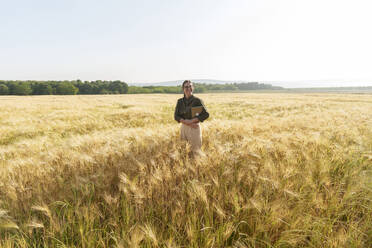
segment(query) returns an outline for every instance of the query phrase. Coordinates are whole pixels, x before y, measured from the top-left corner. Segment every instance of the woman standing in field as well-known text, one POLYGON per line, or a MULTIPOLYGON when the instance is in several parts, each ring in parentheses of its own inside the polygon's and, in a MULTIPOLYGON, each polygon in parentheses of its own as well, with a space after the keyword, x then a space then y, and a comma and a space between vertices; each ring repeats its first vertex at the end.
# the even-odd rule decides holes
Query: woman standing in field
POLYGON ((189 142, 191 146, 192 151, 194 154, 199 152, 201 148, 202 142, 202 135, 201 128, 199 123, 205 121, 209 116, 209 114, 202 101, 202 100, 192 95, 194 88, 193 83, 189 80, 185 80, 182 85, 184 97, 179 99, 176 106, 174 117, 177 122, 182 123, 181 128, 181 138, 189 142))

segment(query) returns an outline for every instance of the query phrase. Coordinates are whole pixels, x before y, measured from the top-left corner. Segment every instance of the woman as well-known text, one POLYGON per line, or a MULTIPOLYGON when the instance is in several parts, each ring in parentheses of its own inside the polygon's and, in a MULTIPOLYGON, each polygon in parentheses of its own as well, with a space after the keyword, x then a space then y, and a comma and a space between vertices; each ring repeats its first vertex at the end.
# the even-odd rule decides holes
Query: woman
POLYGON ((202 143, 202 139, 201 128, 199 123, 205 121, 209 116, 209 114, 202 101, 202 100, 192 95, 194 88, 193 83, 189 80, 185 80, 182 85, 182 88, 184 93, 184 97, 179 99, 176 106, 174 117, 177 122, 182 123, 181 128, 181 138, 189 142, 191 146, 192 151, 194 154, 199 152, 201 148, 202 143))

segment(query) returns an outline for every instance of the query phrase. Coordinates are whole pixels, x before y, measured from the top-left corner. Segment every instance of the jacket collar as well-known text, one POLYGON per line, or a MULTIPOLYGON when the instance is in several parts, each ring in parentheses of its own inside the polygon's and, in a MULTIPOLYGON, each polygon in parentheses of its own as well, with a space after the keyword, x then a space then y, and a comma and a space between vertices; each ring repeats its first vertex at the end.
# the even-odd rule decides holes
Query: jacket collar
POLYGON ((192 95, 188 98, 187 99, 185 95, 183 98, 185 102, 189 102, 193 100, 194 96, 192 95))

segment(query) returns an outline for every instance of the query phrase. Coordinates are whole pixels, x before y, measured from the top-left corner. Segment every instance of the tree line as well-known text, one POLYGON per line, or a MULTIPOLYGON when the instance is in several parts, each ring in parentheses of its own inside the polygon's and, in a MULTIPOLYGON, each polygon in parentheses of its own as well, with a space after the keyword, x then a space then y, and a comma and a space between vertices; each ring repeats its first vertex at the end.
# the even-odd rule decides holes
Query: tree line
POLYGON ((204 92, 225 91, 241 91, 260 90, 279 90, 284 88, 282 87, 277 86, 273 86, 270 84, 261 83, 255 82, 247 82, 245 83, 241 83, 221 84, 195 84, 195 88, 200 88, 199 91, 204 92))
MULTIPOLYGON (((159 93, 168 93, 175 94, 182 93, 181 86, 130 86, 126 83, 118 80, 114 81, 103 81, 99 80, 95 81, 84 81, 79 80, 71 81, 8 81, 0 80, 0 95, 65 95, 88 94, 136 94, 159 93)), ((249 82, 247 83, 215 84, 211 84, 195 83, 195 93, 216 92, 227 92, 257 90, 267 89, 268 90, 278 90, 284 88, 256 82, 249 82)))
POLYGON ((83 81, 77 80, 75 81, 0 81, 0 95, 65 95, 88 94, 124 94, 128 93, 128 87, 127 83, 118 80, 114 81, 103 81, 99 80, 95 81, 83 81))
MULTIPOLYGON (((218 92, 234 92, 256 90, 280 90, 284 87, 272 86, 271 84, 267 84, 255 82, 250 82, 248 83, 242 83, 220 84, 214 84, 194 83, 195 88, 194 91, 195 93, 218 92)), ((158 93, 172 93, 177 94, 182 93, 181 85, 177 86, 145 86, 141 87, 137 86, 129 86, 128 94, 135 94, 158 93)))
MULTIPOLYGON (((241 91, 262 90, 280 90, 284 87, 272 86, 271 84, 267 84, 255 82, 248 82, 246 83, 242 83, 220 84, 214 84, 194 83, 195 88, 194 91, 196 93, 219 92, 237 92, 241 91)), ((145 86, 141 87, 137 86, 129 86, 128 94, 135 94, 158 93, 182 93, 181 85, 177 86, 145 86)))

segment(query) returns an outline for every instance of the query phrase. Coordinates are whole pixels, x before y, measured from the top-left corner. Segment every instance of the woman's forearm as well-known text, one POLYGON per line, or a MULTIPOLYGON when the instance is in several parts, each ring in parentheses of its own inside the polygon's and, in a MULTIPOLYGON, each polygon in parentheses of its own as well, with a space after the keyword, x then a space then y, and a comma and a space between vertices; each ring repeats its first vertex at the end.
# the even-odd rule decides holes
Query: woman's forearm
POLYGON ((181 119, 180 122, 186 125, 190 126, 190 125, 198 123, 200 121, 196 118, 192 119, 181 119))

